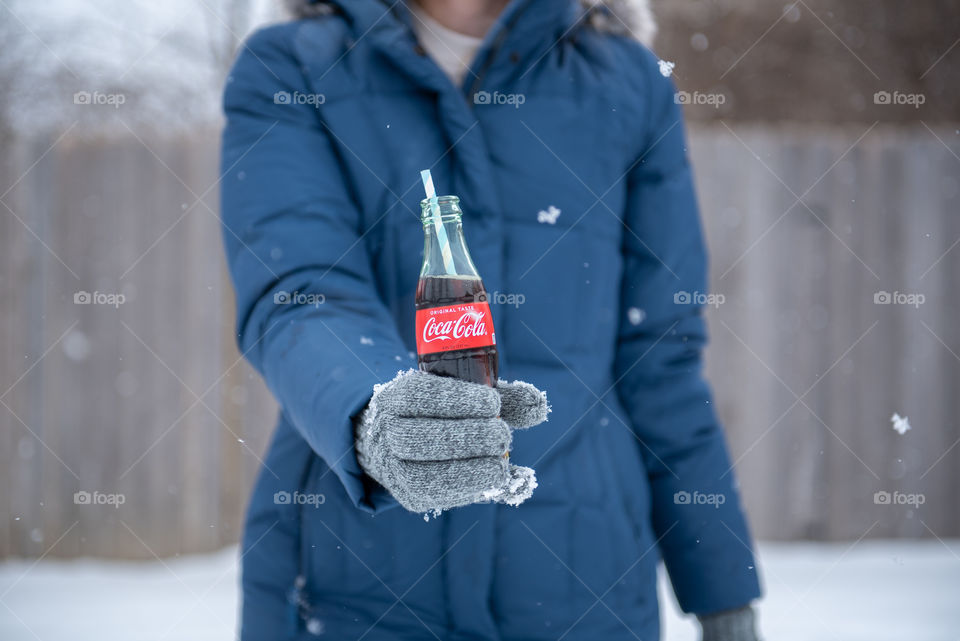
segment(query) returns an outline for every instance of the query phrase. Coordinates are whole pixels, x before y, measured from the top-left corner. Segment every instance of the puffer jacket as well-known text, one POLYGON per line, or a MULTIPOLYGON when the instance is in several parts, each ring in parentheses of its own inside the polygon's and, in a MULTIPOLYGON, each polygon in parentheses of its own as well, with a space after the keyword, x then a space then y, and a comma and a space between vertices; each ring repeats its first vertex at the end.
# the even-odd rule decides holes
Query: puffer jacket
POLYGON ((282 411, 250 503, 243 545, 242 640, 313 639, 416 640, 657 639, 656 570, 662 557, 682 608, 703 615, 744 605, 759 594, 758 577, 725 443, 700 366, 706 334, 698 302, 706 289, 705 256, 676 92, 651 52, 629 34, 609 4, 587 9, 574 0, 512 0, 484 40, 463 87, 455 87, 416 43, 404 2, 336 0, 298 20, 262 29, 243 46, 225 89, 222 198, 225 247, 235 287, 239 348, 265 378, 282 411), (430 518, 407 512, 361 470, 353 450, 353 418, 368 402, 373 386, 415 366, 414 299, 422 248, 419 170, 431 167, 439 192, 461 196, 467 242, 493 303, 502 378, 527 380, 546 392, 553 408, 548 422, 515 435, 511 460, 536 468, 540 487, 520 506, 474 505, 430 518))

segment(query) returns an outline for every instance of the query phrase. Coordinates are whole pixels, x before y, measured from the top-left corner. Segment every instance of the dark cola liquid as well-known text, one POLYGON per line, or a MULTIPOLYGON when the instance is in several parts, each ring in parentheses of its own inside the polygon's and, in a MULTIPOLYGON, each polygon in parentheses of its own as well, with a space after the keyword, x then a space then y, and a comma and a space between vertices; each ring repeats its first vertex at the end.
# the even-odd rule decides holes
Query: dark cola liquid
MULTIPOLYGON (((498 378, 498 354, 496 345, 486 347, 418 355, 419 370, 437 375, 457 378, 494 387, 498 378)), ((427 276, 420 279, 416 294, 416 310, 453 305, 460 303, 487 302, 487 295, 481 280, 464 278, 427 276)))

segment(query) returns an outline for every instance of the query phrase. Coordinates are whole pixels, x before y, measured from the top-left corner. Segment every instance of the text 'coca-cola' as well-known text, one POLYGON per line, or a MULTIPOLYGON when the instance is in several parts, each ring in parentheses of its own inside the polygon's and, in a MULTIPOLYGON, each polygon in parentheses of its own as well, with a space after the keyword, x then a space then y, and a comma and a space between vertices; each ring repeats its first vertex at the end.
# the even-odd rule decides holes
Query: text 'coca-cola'
POLYGON ((417 350, 420 354, 467 349, 490 346, 496 344, 491 312, 488 303, 484 302, 473 303, 423 309, 416 311, 417 350))

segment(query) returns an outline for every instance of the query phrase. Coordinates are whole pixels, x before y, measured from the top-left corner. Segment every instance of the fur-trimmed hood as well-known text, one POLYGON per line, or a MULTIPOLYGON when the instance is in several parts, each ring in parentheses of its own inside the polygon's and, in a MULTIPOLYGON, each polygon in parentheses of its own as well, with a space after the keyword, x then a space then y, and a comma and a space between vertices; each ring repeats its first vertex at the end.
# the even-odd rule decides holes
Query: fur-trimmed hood
MULTIPOLYGON (((657 27, 650 5, 650 0, 570 0, 579 4, 591 25, 598 30, 623 35, 629 35, 648 47, 652 44, 657 27)), ((291 15, 300 18, 326 14, 332 10, 329 0, 283 0, 291 15)))

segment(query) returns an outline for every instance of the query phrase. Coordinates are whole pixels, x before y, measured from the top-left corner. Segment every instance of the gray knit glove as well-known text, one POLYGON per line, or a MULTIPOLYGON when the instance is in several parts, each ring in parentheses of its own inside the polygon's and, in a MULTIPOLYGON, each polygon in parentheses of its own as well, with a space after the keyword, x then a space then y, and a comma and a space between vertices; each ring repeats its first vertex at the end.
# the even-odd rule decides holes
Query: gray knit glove
POLYGON ((702 641, 759 641, 755 627, 755 614, 752 606, 748 605, 740 609, 724 611, 714 614, 698 617, 702 628, 702 641))
POLYGON ((517 505, 530 497, 537 484, 533 469, 510 464, 506 456, 511 444, 511 428, 526 428, 544 422, 549 411, 545 394, 528 383, 500 381, 496 389, 483 385, 425 373, 410 369, 386 384, 376 385, 372 396, 355 429, 357 458, 363 470, 391 493, 403 507, 414 512, 437 511, 474 503, 495 502, 517 505))

